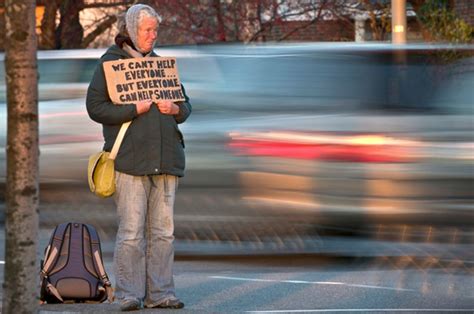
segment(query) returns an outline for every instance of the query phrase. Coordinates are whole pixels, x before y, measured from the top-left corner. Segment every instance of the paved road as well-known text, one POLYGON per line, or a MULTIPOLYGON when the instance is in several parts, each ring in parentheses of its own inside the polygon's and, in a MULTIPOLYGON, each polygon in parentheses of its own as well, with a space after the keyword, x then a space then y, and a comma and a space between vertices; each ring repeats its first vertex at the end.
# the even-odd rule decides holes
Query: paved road
MULTIPOLYGON (((313 256, 293 256, 273 257, 217 258, 209 257, 196 259, 182 258, 176 262, 175 273, 177 292, 186 304, 186 310, 190 312, 210 312, 215 313, 244 312, 255 313, 348 311, 353 312, 366 312, 370 310, 379 312, 410 311, 428 311, 437 312, 444 310, 459 312, 464 310, 472 312, 474 308, 473 281, 473 265, 449 264, 425 260, 414 260, 407 258, 338 259, 313 256)), ((45 305, 40 308, 42 313, 58 311, 74 312, 80 310, 94 312, 118 310, 117 305, 45 305)), ((148 313, 153 310, 143 310, 148 313)))
MULTIPOLYGON (((402 247, 399 256, 391 257, 378 256, 370 258, 335 259, 314 255, 256 256, 236 257, 231 255, 218 257, 212 255, 195 257, 185 252, 196 252, 197 248, 210 254, 222 252, 220 246, 222 242, 210 239, 206 241, 196 242, 181 241, 177 243, 179 253, 175 267, 175 279, 178 296, 186 303, 185 312, 225 313, 234 312, 264 313, 333 312, 417 312, 439 312, 443 310, 449 312, 474 312, 474 264, 472 256, 472 241, 465 244, 464 254, 450 252, 437 255, 426 254, 415 259, 410 257, 410 245, 402 247)), ((42 305, 39 313, 75 313, 79 312, 96 313, 118 312, 118 306, 113 304, 74 304, 70 305, 42 305)), ((107 271, 111 275, 112 269, 111 264, 113 241, 108 232, 101 232, 107 271)), ((261 241, 245 243, 241 242, 235 252, 266 252, 260 248, 266 244, 261 241)), ((52 230, 48 224, 41 224, 39 247, 43 250, 52 230)), ((273 252, 294 247, 299 249, 303 238, 298 236, 297 241, 288 242, 280 248, 273 246, 273 252)), ((4 228, 0 225, 0 260, 4 261, 4 228)), ((380 249, 374 247, 375 243, 367 243, 363 249, 366 253, 371 248, 380 254, 380 249)), ((355 246, 344 242, 340 246, 361 250, 355 246)), ((43 211, 43 222, 48 221, 48 211, 43 211)), ((0 261, 0 277, 3 278, 4 265, 0 261)), ((151 309, 142 312, 156 312, 151 309)))
MULTIPOLYGON (((324 257, 315 255, 298 255, 274 256, 221 257, 205 256, 198 257, 180 256, 175 265, 175 279, 178 296, 186 303, 185 312, 227 313, 232 312, 264 313, 321 312, 382 312, 409 311, 438 312, 442 310, 452 312, 474 312, 474 262, 458 259, 440 261, 432 257, 414 259, 409 257, 394 257, 356 258, 348 259, 324 257)), ((113 304, 82 304, 78 305, 42 305, 39 313, 74 313, 81 312, 94 313, 118 311, 118 306, 113 304)), ((106 256, 106 268, 111 276, 111 258, 106 256)), ((3 279, 3 264, 0 264, 0 274, 3 279)), ((157 312, 153 310, 142 310, 148 313, 157 312)), ((2 246, 0 257, 4 260, 2 246)))

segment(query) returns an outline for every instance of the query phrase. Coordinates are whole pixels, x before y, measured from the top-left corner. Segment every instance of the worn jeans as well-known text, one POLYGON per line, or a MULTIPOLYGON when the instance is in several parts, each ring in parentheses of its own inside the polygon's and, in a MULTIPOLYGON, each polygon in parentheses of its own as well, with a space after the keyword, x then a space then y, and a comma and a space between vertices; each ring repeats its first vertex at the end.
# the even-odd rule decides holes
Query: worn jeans
POLYGON ((173 209, 178 180, 177 176, 167 175, 134 176, 116 171, 116 184, 115 201, 117 206, 118 220, 119 224, 114 255, 114 270, 116 281, 115 295, 118 300, 131 299, 138 299, 144 301, 145 306, 154 306, 166 300, 175 298, 173 274, 174 249, 173 245, 174 235, 173 209))

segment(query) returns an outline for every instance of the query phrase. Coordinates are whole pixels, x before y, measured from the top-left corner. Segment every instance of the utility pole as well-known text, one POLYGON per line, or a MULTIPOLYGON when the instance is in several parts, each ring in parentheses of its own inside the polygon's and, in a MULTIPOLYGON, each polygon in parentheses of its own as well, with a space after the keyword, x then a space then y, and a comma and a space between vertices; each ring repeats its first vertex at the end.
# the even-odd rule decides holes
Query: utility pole
POLYGON ((392 25, 392 44, 405 44, 406 42, 407 21, 406 14, 406 0, 392 0, 391 3, 392 25))
POLYGON ((393 63, 392 72, 389 78, 389 87, 388 92, 389 106, 393 106, 395 108, 406 106, 405 99, 404 100, 405 94, 402 87, 405 80, 406 82, 407 71, 406 67, 407 61, 406 49, 402 48, 406 43, 407 22, 406 15, 406 0, 391 0, 392 30, 392 44, 400 47, 398 47, 393 50, 393 63))

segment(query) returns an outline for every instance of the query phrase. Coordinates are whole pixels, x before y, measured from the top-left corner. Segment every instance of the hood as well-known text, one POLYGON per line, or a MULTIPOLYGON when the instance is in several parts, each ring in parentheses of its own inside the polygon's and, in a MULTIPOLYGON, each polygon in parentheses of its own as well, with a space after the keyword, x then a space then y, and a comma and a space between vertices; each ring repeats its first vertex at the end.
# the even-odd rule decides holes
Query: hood
MULTIPOLYGON (((118 46, 114 44, 107 50, 101 58, 102 59, 117 59, 132 58, 126 51, 122 49, 118 46), (113 57, 113 58, 110 57, 114 56, 113 57)), ((155 52, 153 50, 151 53, 151 56, 155 57, 157 56, 155 52)))
POLYGON ((118 46, 116 45, 112 45, 104 54, 101 58, 103 58, 109 56, 117 56, 122 59, 123 58, 131 58, 131 56, 125 51, 118 46))

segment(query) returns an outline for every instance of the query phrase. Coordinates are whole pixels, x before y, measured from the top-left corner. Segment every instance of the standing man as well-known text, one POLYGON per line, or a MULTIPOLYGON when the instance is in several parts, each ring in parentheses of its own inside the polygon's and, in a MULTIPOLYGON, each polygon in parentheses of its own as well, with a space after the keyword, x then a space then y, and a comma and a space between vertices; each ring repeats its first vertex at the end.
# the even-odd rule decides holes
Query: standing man
POLYGON ((108 94, 102 62, 121 59, 148 57, 157 57, 153 50, 157 35, 157 29, 161 19, 154 9, 148 5, 136 4, 127 10, 124 21, 119 26, 119 33, 115 39, 115 45, 111 46, 101 58, 87 92, 87 108, 90 118, 102 125, 105 142, 104 150, 110 152, 122 123, 132 120, 115 160, 116 191, 114 196, 116 204, 119 224, 114 255, 114 270, 116 281, 116 295, 122 311, 138 310, 143 306, 151 308, 181 308, 185 305, 176 297, 173 276, 174 247, 173 249, 174 231, 173 210, 178 178, 184 175, 185 162, 183 137, 177 125, 188 119, 192 109, 184 89, 185 101, 177 103, 164 100, 156 102, 148 100, 122 105, 113 104, 108 94))

